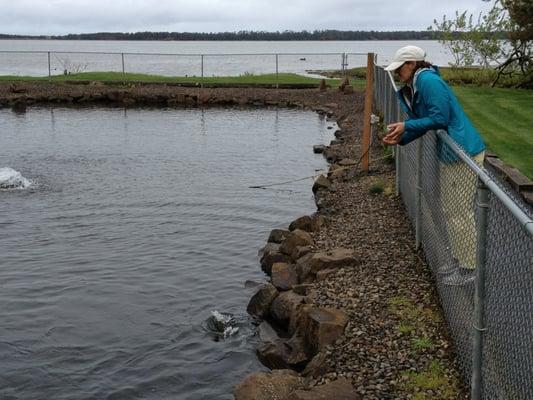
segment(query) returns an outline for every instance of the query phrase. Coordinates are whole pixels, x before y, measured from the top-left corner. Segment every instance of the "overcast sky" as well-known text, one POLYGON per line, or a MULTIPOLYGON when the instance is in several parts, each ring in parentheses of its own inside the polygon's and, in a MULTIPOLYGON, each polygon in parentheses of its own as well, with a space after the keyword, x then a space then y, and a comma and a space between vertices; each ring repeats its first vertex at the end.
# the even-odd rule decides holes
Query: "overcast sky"
POLYGON ((102 32, 170 31, 183 32, 209 32, 251 30, 275 31, 280 30, 312 30, 319 29, 358 30, 424 30, 432 23, 434 18, 440 19, 444 14, 453 15, 456 10, 468 10, 476 15, 491 6, 481 0, 410 0, 406 1, 364 0, 0 0, 0 33, 49 35, 56 34, 102 32))

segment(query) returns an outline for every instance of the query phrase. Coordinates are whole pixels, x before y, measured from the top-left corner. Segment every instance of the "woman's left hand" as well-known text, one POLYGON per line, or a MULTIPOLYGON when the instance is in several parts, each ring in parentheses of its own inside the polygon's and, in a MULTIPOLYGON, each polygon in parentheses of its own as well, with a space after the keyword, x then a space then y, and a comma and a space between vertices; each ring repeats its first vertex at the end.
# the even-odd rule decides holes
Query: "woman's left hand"
POLYGON ((396 145, 400 141, 401 137, 405 130, 405 126, 404 122, 396 122, 398 123, 394 123, 387 126, 388 132, 388 133, 382 140, 384 144, 389 145, 396 145))

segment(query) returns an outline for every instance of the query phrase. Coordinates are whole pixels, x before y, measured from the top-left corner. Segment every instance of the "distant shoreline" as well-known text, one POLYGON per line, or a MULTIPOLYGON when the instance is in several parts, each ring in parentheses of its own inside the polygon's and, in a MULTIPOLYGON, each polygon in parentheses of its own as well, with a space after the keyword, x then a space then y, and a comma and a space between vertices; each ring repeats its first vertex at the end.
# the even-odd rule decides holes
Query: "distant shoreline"
POLYGON ((440 32, 428 31, 341 31, 330 30, 326 31, 306 31, 296 32, 292 31, 274 32, 258 32, 248 31, 211 33, 199 32, 137 32, 133 33, 111 32, 86 33, 61 35, 24 35, 0 34, 0 40, 101 40, 168 41, 368 41, 391 40, 438 40, 442 36, 440 32))

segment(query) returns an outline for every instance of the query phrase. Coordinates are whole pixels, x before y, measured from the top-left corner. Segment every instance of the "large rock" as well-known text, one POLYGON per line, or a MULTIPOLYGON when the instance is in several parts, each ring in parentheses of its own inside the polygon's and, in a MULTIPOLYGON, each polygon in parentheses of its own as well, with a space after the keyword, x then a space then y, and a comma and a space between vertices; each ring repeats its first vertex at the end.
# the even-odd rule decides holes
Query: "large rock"
POLYGON ((311 252, 312 252, 313 248, 310 246, 297 246, 293 251, 290 256, 291 261, 295 262, 296 261, 301 258, 305 255, 311 252))
POLYGON ((287 400, 358 400, 360 397, 355 390, 349 380, 342 378, 321 386, 314 387, 310 390, 297 390, 291 393, 287 400))
POLYGON ((289 257, 298 246, 313 246, 314 242, 311 236, 308 232, 303 231, 298 228, 290 233, 280 246, 279 251, 289 257))
POLYGON ((343 333, 348 320, 347 316, 342 311, 331 308, 322 308, 312 305, 305 304, 297 307, 291 316, 289 332, 301 336, 306 347, 306 351, 308 355, 313 355, 317 353, 326 346, 335 342, 343 333))
POLYGON ((252 297, 247 307, 248 313, 252 315, 260 318, 264 318, 268 313, 271 305, 274 300, 278 294, 277 289, 271 284, 266 284, 260 286, 258 290, 252 297))
POLYGON ((312 217, 310 216, 306 215, 301 217, 300 217, 290 223, 289 227, 289 231, 294 231, 295 229, 299 229, 305 231, 310 232, 314 231, 315 227, 314 221, 312 217))
POLYGON ((329 269, 358 264, 358 261, 355 256, 353 250, 342 248, 337 248, 328 253, 324 252, 315 253, 309 258, 308 262, 310 269, 311 273, 315 274, 319 271, 325 269, 329 269))
POLYGON ((293 285, 298 284, 298 276, 295 264, 281 263, 274 263, 272 267, 271 275, 272 279, 272 284, 278 289, 283 291, 291 289, 293 285))
POLYGON ((262 321, 258 328, 258 332, 261 342, 274 342, 280 339, 277 333, 273 327, 266 321, 262 321))
POLYGON ((324 145, 314 145, 313 148, 313 152, 316 154, 320 154, 324 152, 326 148, 326 146, 324 145))
POLYGON ((281 245, 274 243, 269 243, 259 252, 261 268, 266 274, 271 275, 272 265, 278 262, 289 262, 290 260, 289 255, 283 254, 280 250, 281 245))
POLYGON ((288 291, 280 293, 271 304, 270 313, 273 318, 282 325, 287 326, 290 320, 292 314, 298 305, 304 303, 305 296, 300 295, 291 290, 292 291, 288 291))
POLYGON ((299 377, 296 372, 289 370, 275 370, 271 372, 260 372, 249 375, 235 387, 234 392, 235 400, 284 400, 294 391, 303 386, 303 378, 299 377))
POLYGON ((294 336, 289 339, 279 339, 275 341, 263 342, 256 349, 258 358, 264 365, 271 369, 282 369, 289 368, 297 370, 301 370, 306 365, 309 360, 309 358, 305 351, 304 345, 301 339, 297 336, 294 336))
POLYGON ((268 240, 269 243, 276 243, 280 244, 287 236, 290 232, 288 230, 282 229, 273 229, 270 233, 268 240))
POLYGON ((323 215, 318 213, 314 213, 316 214, 313 214, 314 227, 315 231, 319 231, 328 223, 328 219, 323 215))
POLYGON ((335 163, 340 157, 340 145, 335 145, 337 146, 331 146, 327 147, 325 151, 324 150, 323 155, 329 163, 335 163))
POLYGON ((319 190, 324 189, 329 189, 331 185, 331 183, 327 178, 327 177, 323 175, 319 175, 315 180, 312 189, 313 193, 315 193, 319 190))
POLYGON ((311 266, 310 261, 312 257, 313 257, 315 253, 310 252, 299 258, 296 262, 296 268, 298 276, 299 283, 313 283, 315 276, 311 272, 311 266))
POLYGON ((301 372, 302 376, 316 378, 325 375, 328 371, 327 360, 327 356, 325 352, 320 352, 314 356, 310 362, 306 365, 305 369, 301 372))

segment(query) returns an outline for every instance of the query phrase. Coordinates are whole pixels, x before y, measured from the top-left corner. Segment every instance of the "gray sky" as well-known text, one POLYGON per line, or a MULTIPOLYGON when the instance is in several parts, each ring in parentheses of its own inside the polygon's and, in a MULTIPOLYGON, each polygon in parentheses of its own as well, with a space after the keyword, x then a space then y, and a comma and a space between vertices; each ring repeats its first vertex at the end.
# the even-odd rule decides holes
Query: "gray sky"
POLYGON ((444 14, 453 16, 456 10, 467 10, 477 15, 480 11, 489 9, 491 3, 486 3, 481 0, 411 0, 407 1, 363 0, 178 0, 0 0, 0 33, 19 34, 57 34, 103 32, 169 31, 208 32, 249 30, 263 30, 267 31, 331 29, 346 30, 424 30, 432 23, 434 18, 441 19, 444 14))

